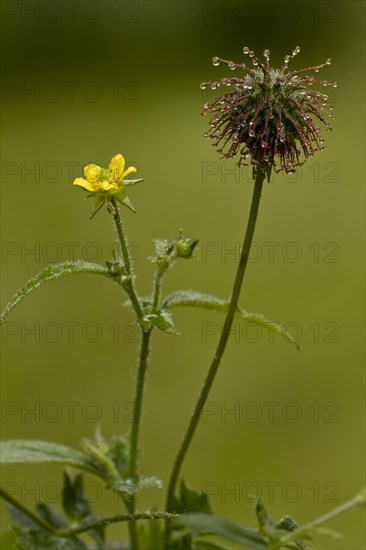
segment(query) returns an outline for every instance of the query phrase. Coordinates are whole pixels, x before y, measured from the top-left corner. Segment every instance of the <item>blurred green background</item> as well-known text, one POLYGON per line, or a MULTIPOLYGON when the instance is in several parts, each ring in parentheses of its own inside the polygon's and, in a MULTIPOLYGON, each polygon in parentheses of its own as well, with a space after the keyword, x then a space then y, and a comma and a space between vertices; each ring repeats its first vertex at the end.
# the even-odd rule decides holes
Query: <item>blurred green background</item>
MULTIPOLYGON (((311 159, 298 177, 278 175, 264 190, 252 261, 248 270, 241 301, 242 306, 287 324, 299 336, 300 352, 279 338, 237 325, 210 398, 210 413, 201 423, 183 470, 186 481, 199 490, 208 486, 216 513, 251 526, 255 524, 251 495, 260 495, 274 518, 291 513, 300 523, 317 516, 358 492, 364 482, 364 170, 364 3, 360 1, 309 2, 175 1, 118 2, 4 2, 3 18, 2 191, 2 301, 4 305, 22 283, 51 262, 80 258, 104 262, 116 242, 110 218, 104 212, 89 220, 92 204, 71 183, 88 161, 106 165, 118 151, 138 167, 144 181, 130 191, 137 213, 122 212, 135 257, 139 292, 149 294, 153 270, 149 259, 155 237, 174 237, 181 226, 187 235, 201 239, 194 260, 180 263, 166 279, 164 291, 190 288, 224 297, 229 295, 236 266, 234 254, 226 254, 241 242, 251 193, 250 172, 235 170, 235 161, 222 161, 203 135, 209 122, 198 115, 208 94, 199 87, 200 82, 229 74, 225 67, 212 68, 211 56, 243 61, 242 46, 249 46, 259 55, 269 47, 274 66, 298 44, 302 50, 292 67, 302 68, 332 58, 333 64, 321 72, 322 78, 338 81, 339 88, 331 97, 337 119, 326 139, 328 148, 311 159), (237 416, 225 412, 235 408, 237 416)), ((34 295, 13 312, 2 331, 2 438, 48 439, 76 447, 83 436, 92 437, 98 419, 106 436, 128 432, 138 345, 131 312, 122 306, 124 298, 113 284, 88 275, 63 280, 34 295), (71 324, 75 327, 74 341, 68 336, 71 324), (34 327, 40 340, 26 331, 34 327)), ((185 310, 174 313, 179 335, 154 334, 142 429, 142 471, 167 480, 171 464, 214 350, 222 317, 202 311, 185 310)), ((38 497, 58 501, 61 467, 4 468, 2 480, 24 504, 33 507, 38 497)), ((315 539, 319 549, 360 550, 365 547, 361 510, 330 524, 346 536, 343 540, 315 539)), ((87 480, 99 514, 113 514, 122 508, 109 496, 101 498, 93 478, 87 480)), ((146 490, 138 507, 164 507, 164 495, 146 490)), ((125 532, 120 526, 110 529, 111 539, 125 532)))

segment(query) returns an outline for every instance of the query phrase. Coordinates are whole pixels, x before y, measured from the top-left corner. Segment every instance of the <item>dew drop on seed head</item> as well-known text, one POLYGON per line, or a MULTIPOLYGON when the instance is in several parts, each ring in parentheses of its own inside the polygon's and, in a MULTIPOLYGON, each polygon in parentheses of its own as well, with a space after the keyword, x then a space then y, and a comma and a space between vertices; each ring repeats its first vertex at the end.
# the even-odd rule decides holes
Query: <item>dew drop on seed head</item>
POLYGON ((250 58, 254 57, 255 54, 254 51, 249 51, 249 57, 252 57, 250 58))
POLYGON ((318 67, 314 69, 314 70, 317 74, 320 70, 318 67))
POLYGON ((301 50, 302 49, 298 46, 296 46, 293 52, 293 55, 297 55, 301 50))
POLYGON ((338 87, 337 83, 333 83, 333 88, 337 88, 338 87))
POLYGON ((205 83, 201 83, 200 86, 200 87, 202 90, 206 89, 207 85, 205 83))
POLYGON ((243 53, 245 54, 249 54, 249 50, 250 51, 248 47, 244 47, 243 49, 243 53))
POLYGON ((290 61, 290 56, 288 55, 286 55, 284 59, 284 62, 287 63, 290 61))
POLYGON ((217 57, 213 57, 212 59, 212 63, 215 67, 216 66, 220 65, 220 59, 217 57))
POLYGON ((265 49, 263 53, 263 56, 267 59, 269 59, 270 55, 270 50, 266 49, 265 49))
POLYGON ((330 65, 332 61, 331 60, 329 57, 325 62, 325 64, 330 65))

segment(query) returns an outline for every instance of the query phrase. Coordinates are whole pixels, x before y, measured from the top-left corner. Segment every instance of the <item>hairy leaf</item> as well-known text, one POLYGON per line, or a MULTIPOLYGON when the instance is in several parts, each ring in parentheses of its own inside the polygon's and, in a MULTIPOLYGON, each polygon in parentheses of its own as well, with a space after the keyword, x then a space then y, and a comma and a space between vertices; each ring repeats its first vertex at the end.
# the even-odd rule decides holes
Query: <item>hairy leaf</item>
POLYGON ((24 286, 20 288, 7 305, 1 314, 0 321, 4 321, 12 309, 31 293, 40 288, 46 284, 61 278, 67 275, 82 273, 89 273, 112 277, 108 269, 100 265, 83 261, 69 261, 65 263, 49 266, 27 282, 24 286))
POLYGON ((57 443, 35 440, 8 440, 0 442, 0 464, 17 464, 40 463, 50 462, 63 464, 73 466, 90 472, 99 475, 99 473, 91 461, 84 453, 57 443))
POLYGON ((220 517, 207 514, 188 514, 188 515, 175 521, 187 528, 191 533, 193 537, 205 535, 214 535, 219 536, 228 541, 241 545, 243 549, 262 550, 267 550, 268 546, 264 537, 255 530, 243 527, 230 521, 220 517))
MULTIPOLYGON (((180 306, 187 307, 196 307, 226 313, 229 306, 229 302, 213 296, 189 290, 178 291, 168 296, 164 302, 163 307, 167 309, 180 306)), ((283 336, 285 340, 293 343, 298 350, 299 347, 296 341, 286 329, 279 323, 266 319, 262 314, 256 313, 250 313, 237 306, 236 317, 241 319, 246 322, 255 324, 273 331, 274 332, 283 336)))
POLYGON ((87 547, 84 542, 79 539, 74 537, 66 538, 62 538, 54 536, 42 536, 42 534, 38 532, 30 531, 14 526, 13 528, 16 534, 16 542, 18 550, 87 550, 87 547))

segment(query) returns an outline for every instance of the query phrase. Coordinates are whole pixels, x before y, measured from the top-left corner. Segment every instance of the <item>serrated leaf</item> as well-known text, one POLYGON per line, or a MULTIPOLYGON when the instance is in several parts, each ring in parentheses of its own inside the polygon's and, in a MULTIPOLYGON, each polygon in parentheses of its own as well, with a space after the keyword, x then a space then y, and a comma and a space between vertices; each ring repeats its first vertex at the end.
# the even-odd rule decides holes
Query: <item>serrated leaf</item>
POLYGON ((73 522, 79 522, 93 515, 90 504, 85 496, 83 477, 81 473, 78 473, 72 478, 65 470, 64 475, 64 483, 62 497, 63 508, 68 518, 73 522))
MULTIPOLYGON (((83 475, 78 472, 73 478, 66 472, 64 472, 64 482, 62 498, 63 504, 63 508, 71 524, 92 523, 98 519, 85 495, 83 475)), ((104 534, 104 527, 100 526, 90 530, 87 533, 94 539, 98 546, 98 548, 103 547, 105 537, 104 534)))
POLYGON ((230 521, 220 517, 208 514, 188 514, 188 515, 175 521, 179 524, 183 525, 189 530, 193 537, 205 535, 215 535, 223 538, 228 541, 241 545, 243 549, 258 550, 268 550, 268 545, 264 537, 255 530, 243 527, 230 521))
POLYGON ((108 269, 97 264, 81 261, 70 261, 65 263, 49 266, 27 282, 24 286, 20 288, 7 305, 3 311, 0 320, 2 323, 12 309, 17 305, 25 298, 34 291, 39 289, 48 283, 52 282, 68 275, 83 273, 88 273, 101 275, 110 277, 110 273, 108 269))
MULTIPOLYGON (((173 293, 166 298, 162 307, 169 309, 175 307, 197 307, 220 312, 226 313, 229 306, 229 302, 211 295, 201 293, 189 290, 184 290, 173 293)), ((274 332, 283 336, 285 340, 292 343, 299 349, 298 343, 282 325, 266 318, 261 314, 248 312, 237 306, 236 317, 241 319, 246 322, 255 324, 273 331, 274 332)))
POLYGON ((60 444, 50 442, 35 440, 9 440, 0 442, 0 464, 18 464, 41 463, 50 462, 73 466, 92 473, 99 475, 98 471, 87 455, 79 451, 60 444))
POLYGON ((198 513, 211 514, 211 508, 209 503, 207 494, 203 492, 198 492, 192 489, 186 485, 183 479, 180 484, 180 493, 178 497, 174 497, 173 502, 173 508, 176 513, 181 514, 194 513, 198 513))
POLYGON ((60 514, 56 508, 52 506, 45 502, 41 502, 36 505, 36 511, 37 515, 44 519, 47 523, 58 529, 67 528, 68 525, 64 517, 60 514))

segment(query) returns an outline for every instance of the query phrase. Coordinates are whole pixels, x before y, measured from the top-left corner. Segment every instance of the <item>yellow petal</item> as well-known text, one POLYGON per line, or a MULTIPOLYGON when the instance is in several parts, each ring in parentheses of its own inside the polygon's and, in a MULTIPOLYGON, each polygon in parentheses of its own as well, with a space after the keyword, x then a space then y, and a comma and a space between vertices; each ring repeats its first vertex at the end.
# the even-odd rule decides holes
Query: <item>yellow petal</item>
POLYGON ((114 183, 111 183, 105 180, 97 184, 97 190, 99 191, 103 191, 107 192, 114 191, 118 190, 118 186, 114 183))
POLYGON ((101 167, 95 164, 90 164, 84 167, 84 175, 86 179, 92 183, 93 183, 97 182, 100 178, 101 177, 102 169, 101 167))
POLYGON ((75 185, 80 186, 88 191, 92 192, 96 192, 97 190, 94 184, 87 180, 83 178, 76 178, 73 183, 73 185, 75 185))
POLYGON ((131 166, 125 170, 122 175, 122 179, 125 179, 128 175, 132 173, 136 173, 138 168, 131 166))
POLYGON ((114 181, 118 182, 122 177, 124 171, 125 165, 125 161, 124 157, 120 154, 117 154, 117 155, 113 157, 109 165, 109 169, 113 176, 114 181))

